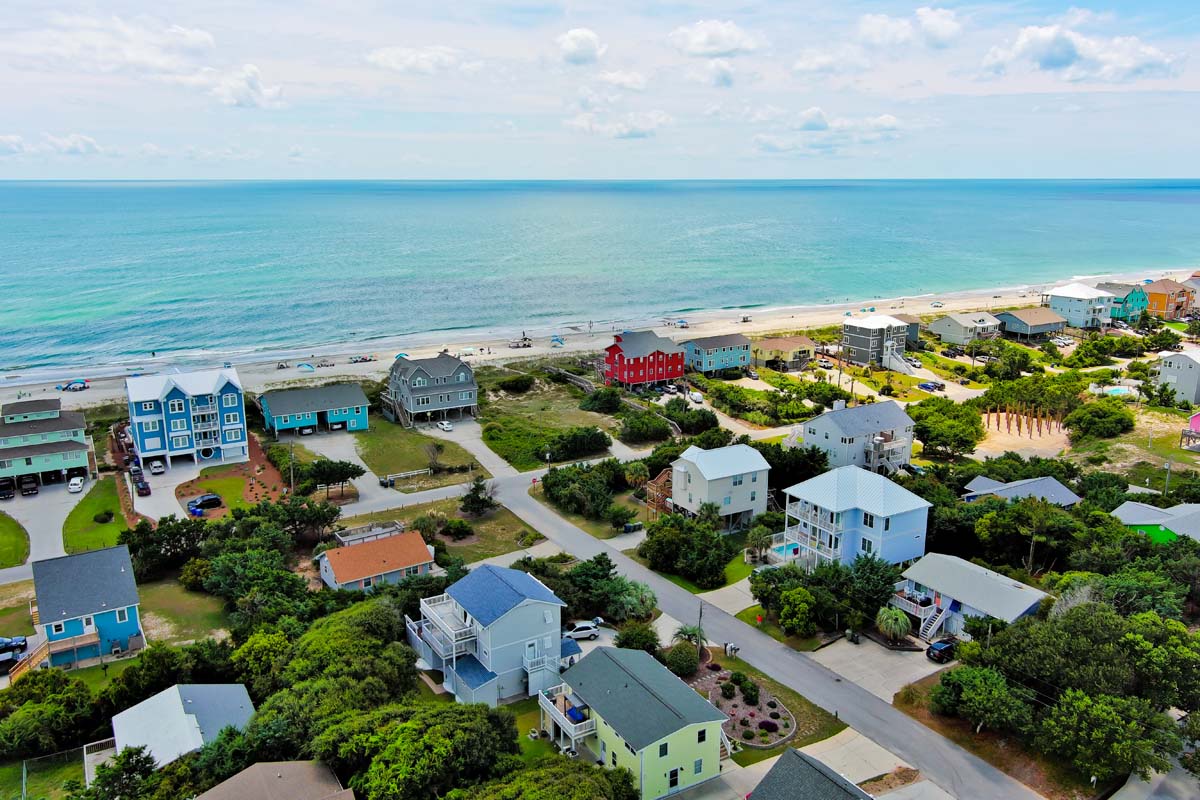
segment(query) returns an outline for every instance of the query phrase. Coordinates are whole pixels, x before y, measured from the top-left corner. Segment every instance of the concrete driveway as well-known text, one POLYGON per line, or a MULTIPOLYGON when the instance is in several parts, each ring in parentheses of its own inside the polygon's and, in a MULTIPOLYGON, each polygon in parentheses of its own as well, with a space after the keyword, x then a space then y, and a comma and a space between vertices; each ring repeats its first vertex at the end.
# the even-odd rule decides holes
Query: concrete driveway
POLYGON ((467 419, 452 421, 454 429, 448 432, 440 430, 434 424, 418 426, 418 431, 431 437, 453 442, 463 447, 484 467, 496 478, 516 476, 519 472, 488 447, 482 440, 482 428, 476 420, 468 418, 467 419))
POLYGON ((29 562, 65 555, 63 540, 63 526, 68 515, 95 484, 89 480, 85 485, 83 492, 73 494, 67 492, 65 484, 42 486, 37 496, 23 496, 18 493, 16 497, 0 506, 0 510, 8 514, 21 524, 29 535, 30 545, 29 562))
MULTIPOLYGON (((395 490, 380 486, 378 476, 370 470, 358 453, 354 435, 346 431, 334 431, 332 432, 320 432, 304 437, 296 437, 296 442, 316 454, 332 460, 350 462, 362 467, 365 471, 364 475, 351 481, 358 493, 358 500, 346 506, 346 516, 362 513, 360 507, 385 507, 396 504, 395 490)), ((286 437, 280 442, 287 445, 290 439, 286 437)), ((375 424, 392 424, 384 420, 375 424)))
MULTIPOLYGON (((175 496, 175 491, 178 486, 198 477, 201 469, 200 465, 181 460, 161 475, 153 475, 148 472, 144 473, 147 482, 151 488, 151 495, 147 497, 138 497, 134 491, 134 506, 136 511, 155 520, 173 514, 181 517, 186 515, 186 510, 175 496)), ((126 480, 126 474, 122 473, 117 476, 119 480, 126 480)))
POLYGON ((733 584, 698 595, 703 600, 732 615, 752 606, 757 602, 750 593, 749 578, 747 577, 733 584))
POLYGON ((904 686, 947 667, 928 659, 923 652, 905 652, 888 650, 864 637, 858 646, 843 639, 810 654, 811 658, 846 680, 852 681, 886 702, 891 703, 894 695, 904 686))

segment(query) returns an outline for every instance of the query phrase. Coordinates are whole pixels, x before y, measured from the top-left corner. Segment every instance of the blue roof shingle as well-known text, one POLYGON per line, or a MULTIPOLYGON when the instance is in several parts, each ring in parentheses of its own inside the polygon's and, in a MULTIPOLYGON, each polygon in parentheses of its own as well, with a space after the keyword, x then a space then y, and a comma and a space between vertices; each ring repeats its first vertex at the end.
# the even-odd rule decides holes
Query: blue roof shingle
POLYGON ((460 680, 466 683, 469 688, 476 690, 497 678, 497 674, 487 669, 471 654, 467 654, 458 658, 454 666, 454 671, 460 680))
POLYGON ((552 591, 531 575, 518 570, 490 565, 483 565, 473 570, 463 578, 448 587, 447 593, 481 625, 488 626, 526 600, 540 601, 561 606, 566 606, 552 591))

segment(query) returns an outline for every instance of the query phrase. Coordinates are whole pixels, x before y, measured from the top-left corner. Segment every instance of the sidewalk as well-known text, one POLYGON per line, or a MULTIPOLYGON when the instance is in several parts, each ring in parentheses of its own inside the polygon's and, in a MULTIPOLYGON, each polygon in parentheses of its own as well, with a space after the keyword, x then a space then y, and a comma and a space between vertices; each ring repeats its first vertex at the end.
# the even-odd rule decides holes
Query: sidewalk
POLYGON ((748 576, 734 584, 697 595, 701 599, 731 615, 735 615, 739 612, 757 603, 750 591, 750 580, 748 576))

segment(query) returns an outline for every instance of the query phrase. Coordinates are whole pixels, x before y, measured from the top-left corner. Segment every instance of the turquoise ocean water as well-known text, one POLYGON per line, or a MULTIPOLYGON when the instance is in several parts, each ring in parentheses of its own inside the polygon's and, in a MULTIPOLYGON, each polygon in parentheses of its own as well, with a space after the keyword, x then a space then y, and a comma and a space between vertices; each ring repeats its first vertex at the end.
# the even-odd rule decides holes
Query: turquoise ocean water
POLYGON ((1200 181, 825 181, 821 182, 284 182, 0 183, 0 372, 30 374, 97 365, 140 363, 152 349, 161 358, 202 361, 417 334, 447 340, 464 328, 499 332, 679 315, 702 309, 801 305, 1044 282, 1078 275, 1200 267, 1200 181))

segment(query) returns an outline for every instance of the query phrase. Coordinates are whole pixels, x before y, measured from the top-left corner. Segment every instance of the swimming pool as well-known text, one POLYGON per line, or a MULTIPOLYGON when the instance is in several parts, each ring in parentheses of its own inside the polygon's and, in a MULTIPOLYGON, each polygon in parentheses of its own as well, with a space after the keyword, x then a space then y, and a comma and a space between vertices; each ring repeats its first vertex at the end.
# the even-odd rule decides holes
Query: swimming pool
POLYGON ((1120 397, 1134 395, 1135 391, 1133 388, 1124 386, 1113 386, 1105 389, 1104 393, 1109 396, 1120 397))
POLYGON ((776 553, 779 558, 783 559, 791 557, 797 557, 800 549, 798 545, 794 544, 780 544, 771 548, 774 553, 776 553))

